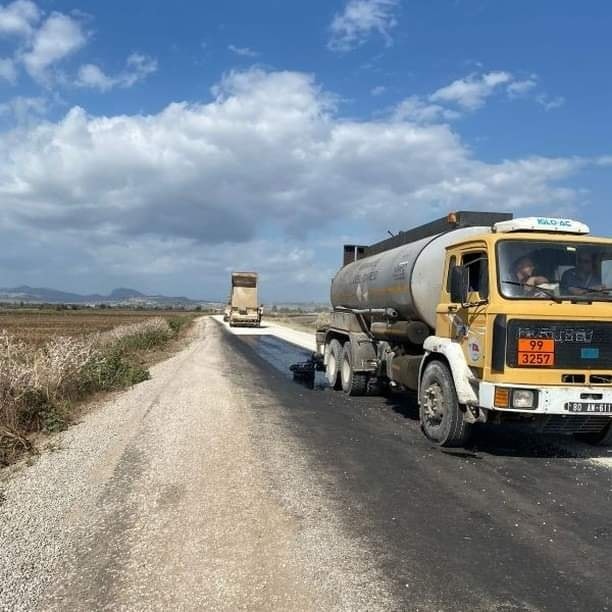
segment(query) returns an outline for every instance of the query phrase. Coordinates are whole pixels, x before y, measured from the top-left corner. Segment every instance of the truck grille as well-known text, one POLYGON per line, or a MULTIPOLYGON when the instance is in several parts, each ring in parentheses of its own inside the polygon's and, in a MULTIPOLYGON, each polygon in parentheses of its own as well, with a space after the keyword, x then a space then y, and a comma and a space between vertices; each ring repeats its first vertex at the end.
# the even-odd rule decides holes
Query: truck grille
POLYGON ((610 421, 610 417, 606 416, 574 415, 569 416, 557 415, 552 415, 544 423, 541 430, 543 433, 556 434, 591 433, 596 433, 601 431, 610 421))
POLYGON ((572 321, 541 321, 514 319, 507 322, 507 342, 506 357, 507 365, 511 367, 526 367, 518 365, 518 342, 519 338, 540 339, 553 339, 555 343, 555 368, 591 370, 601 370, 612 369, 612 323, 597 321, 586 321, 582 322, 572 321))

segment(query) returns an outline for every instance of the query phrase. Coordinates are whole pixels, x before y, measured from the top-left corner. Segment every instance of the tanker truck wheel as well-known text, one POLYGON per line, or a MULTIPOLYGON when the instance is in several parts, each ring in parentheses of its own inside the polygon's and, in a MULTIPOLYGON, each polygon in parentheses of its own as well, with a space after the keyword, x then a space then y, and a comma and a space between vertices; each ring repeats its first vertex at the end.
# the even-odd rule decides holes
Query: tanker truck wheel
POLYGON ((421 428, 426 437, 440 446, 447 447, 463 446, 468 440, 471 433, 471 425, 464 420, 463 413, 460 407, 451 373, 444 363, 433 361, 426 366, 421 383, 420 394, 420 414, 421 428))
POLYGON ((330 386, 335 390, 339 390, 341 388, 340 375, 340 366, 342 359, 342 346, 337 339, 332 339, 326 346, 326 351, 327 355, 325 376, 330 386))
POLYGON ((353 366, 352 347, 350 342, 346 342, 343 347, 343 351, 340 372, 342 388, 344 392, 351 396, 358 396, 365 395, 367 388, 368 374, 360 372, 358 373, 354 371, 353 366))

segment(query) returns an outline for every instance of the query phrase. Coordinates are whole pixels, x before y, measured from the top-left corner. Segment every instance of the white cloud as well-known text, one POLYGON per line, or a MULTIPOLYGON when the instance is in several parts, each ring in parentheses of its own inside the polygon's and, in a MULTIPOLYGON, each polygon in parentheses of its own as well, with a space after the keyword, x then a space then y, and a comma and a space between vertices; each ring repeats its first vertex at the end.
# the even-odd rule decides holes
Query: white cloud
POLYGON ((34 26, 40 20, 41 14, 35 3, 28 0, 17 0, 5 6, 0 5, 0 34, 11 35, 15 35, 23 37, 28 37, 32 35, 34 26))
POLYGON ((230 44, 228 46, 228 50, 235 54, 240 56, 253 58, 259 56, 259 53, 247 47, 240 47, 230 44))
POLYGON ((157 71, 157 60, 149 56, 138 53, 132 53, 128 58, 126 71, 123 75, 123 82, 129 87, 145 78, 149 75, 157 71))
POLYGON ((510 98, 515 98, 524 96, 533 90, 537 85, 537 78, 535 75, 527 79, 521 80, 515 80, 509 83, 506 90, 510 98))
MULTIPOLYGON (((408 120, 420 123, 431 123, 455 120, 462 117, 463 113, 476 110, 482 107, 487 99, 497 92, 505 91, 510 100, 528 96, 537 86, 537 75, 532 75, 528 79, 518 80, 511 73, 503 71, 493 71, 484 74, 473 73, 464 78, 455 80, 450 84, 439 89, 429 96, 424 97, 413 95, 400 102, 393 110, 392 115, 396 120, 408 120)), ((542 105, 551 101, 543 96, 539 96, 535 99, 542 105)))
POLYGON ((76 84, 81 87, 92 88, 104 92, 110 90, 115 87, 128 88, 141 81, 157 70, 157 61, 150 57, 137 53, 133 53, 128 58, 126 62, 126 68, 120 73, 115 76, 110 76, 104 73, 100 67, 94 64, 85 64, 80 67, 76 84))
POLYGON ((6 102, 0 103, 0 116, 9 116, 19 125, 31 122, 46 114, 47 110, 47 101, 41 97, 31 97, 17 96, 6 102))
POLYGON ((386 87, 384 86, 377 86, 373 88, 372 88, 370 92, 372 96, 376 97, 382 95, 386 92, 386 87))
MULTIPOLYGON (((225 267, 252 256, 251 246, 260 244, 258 264, 265 273, 273 273, 272 255, 287 259, 295 248, 308 253, 300 238, 330 234, 341 225, 343 234, 359 226, 381 236, 387 228, 405 227, 458 208, 502 210, 573 205, 581 195, 564 183, 587 162, 575 159, 533 157, 490 163, 479 161, 448 124, 415 121, 414 116, 376 121, 352 121, 337 115, 332 96, 321 89, 311 76, 295 72, 268 72, 256 69, 228 74, 214 90, 215 99, 205 104, 173 103, 155 115, 93 117, 77 106, 58 122, 45 121, 0 134, 0 199, 3 204, 0 238, 11 237, 11 244, 22 244, 21 257, 28 259, 33 235, 66 244, 66 254, 57 253, 51 264, 37 258, 38 269, 44 268, 51 278, 70 273, 76 265, 87 268, 87 278, 105 278, 111 268, 121 270, 134 261, 144 262, 139 275, 155 274, 168 279, 201 274, 226 275, 225 267), (73 264, 58 268, 60 256, 73 264), (205 262, 221 267, 215 273, 205 262), (277 237, 264 241, 263 234, 277 237)), ((301 262, 299 253, 291 273, 307 275, 318 263, 301 262)), ((328 275, 317 285, 323 295, 328 275)))
POLYGON ((23 55, 23 61, 27 71, 34 79, 44 82, 48 79, 48 68, 78 50, 85 44, 87 37, 78 21, 66 15, 59 13, 52 13, 35 33, 33 37, 31 49, 23 55))
POLYGON ((343 12, 335 15, 330 27, 331 35, 328 46, 331 50, 343 52, 349 51, 364 44, 372 34, 376 33, 383 37, 386 44, 390 45, 392 41, 390 32, 397 24, 395 13, 399 0, 348 0, 343 12))
POLYGON ((87 87, 97 89, 104 91, 110 90, 115 84, 115 79, 106 75, 97 65, 91 64, 85 64, 80 67, 78 75, 77 84, 82 87, 87 87))
POLYGON ((550 97, 549 95, 545 94, 541 94, 536 97, 536 101, 543 107, 545 111, 549 111, 558 108, 562 107, 565 103, 565 98, 561 96, 550 97))
POLYGON ((438 102, 452 102, 467 110, 473 110, 477 109, 483 105, 486 98, 492 95, 498 87, 511 81, 512 77, 509 73, 501 71, 495 71, 480 75, 472 74, 467 77, 455 81, 449 85, 438 90, 430 96, 431 101, 438 102))
MULTIPOLYGON (((79 11, 73 11, 71 15, 55 12, 45 16, 35 3, 29 0, 16 0, 5 6, 0 5, 0 35, 17 35, 22 38, 12 58, 0 58, 0 79, 13 83, 17 81, 19 67, 24 67, 28 74, 41 85, 48 86, 59 83, 68 84, 73 81, 58 70, 52 70, 60 62, 79 50, 87 43, 89 36, 82 25, 91 17, 79 11)), ((116 75, 107 75, 100 66, 92 63, 84 64, 80 67, 76 81, 76 85, 107 91, 115 87, 129 88, 157 70, 157 60, 140 53, 134 53, 127 58, 124 69, 116 75)))
POLYGON ((400 121, 412 121, 418 123, 434 123, 442 121, 447 121, 456 119, 460 117, 460 113, 451 109, 446 108, 440 105, 430 103, 416 96, 410 96, 397 105, 393 112, 393 119, 400 121))
POLYGON ((0 78, 12 84, 14 84, 17 80, 17 71, 14 60, 7 58, 0 58, 0 78))

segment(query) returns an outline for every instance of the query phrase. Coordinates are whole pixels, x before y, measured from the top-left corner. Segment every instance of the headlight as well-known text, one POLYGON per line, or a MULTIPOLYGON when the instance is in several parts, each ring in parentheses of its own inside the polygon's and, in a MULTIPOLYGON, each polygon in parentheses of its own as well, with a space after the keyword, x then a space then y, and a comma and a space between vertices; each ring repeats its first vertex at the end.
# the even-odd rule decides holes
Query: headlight
POLYGON ((526 389, 514 389, 512 393, 512 404, 513 408, 524 409, 532 409, 536 407, 536 395, 534 390, 526 389))

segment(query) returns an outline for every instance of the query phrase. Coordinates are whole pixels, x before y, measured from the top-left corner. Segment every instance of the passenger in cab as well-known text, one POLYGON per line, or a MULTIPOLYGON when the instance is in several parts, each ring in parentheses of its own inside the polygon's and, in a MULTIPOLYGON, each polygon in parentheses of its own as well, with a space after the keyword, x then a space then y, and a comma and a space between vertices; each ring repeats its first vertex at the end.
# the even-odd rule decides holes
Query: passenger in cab
POLYGON ((578 251, 576 261, 576 267, 567 270, 562 276, 560 284, 561 295, 583 295, 592 291, 599 291, 603 289, 600 272, 597 268, 597 260, 594 253, 586 251, 578 251))

